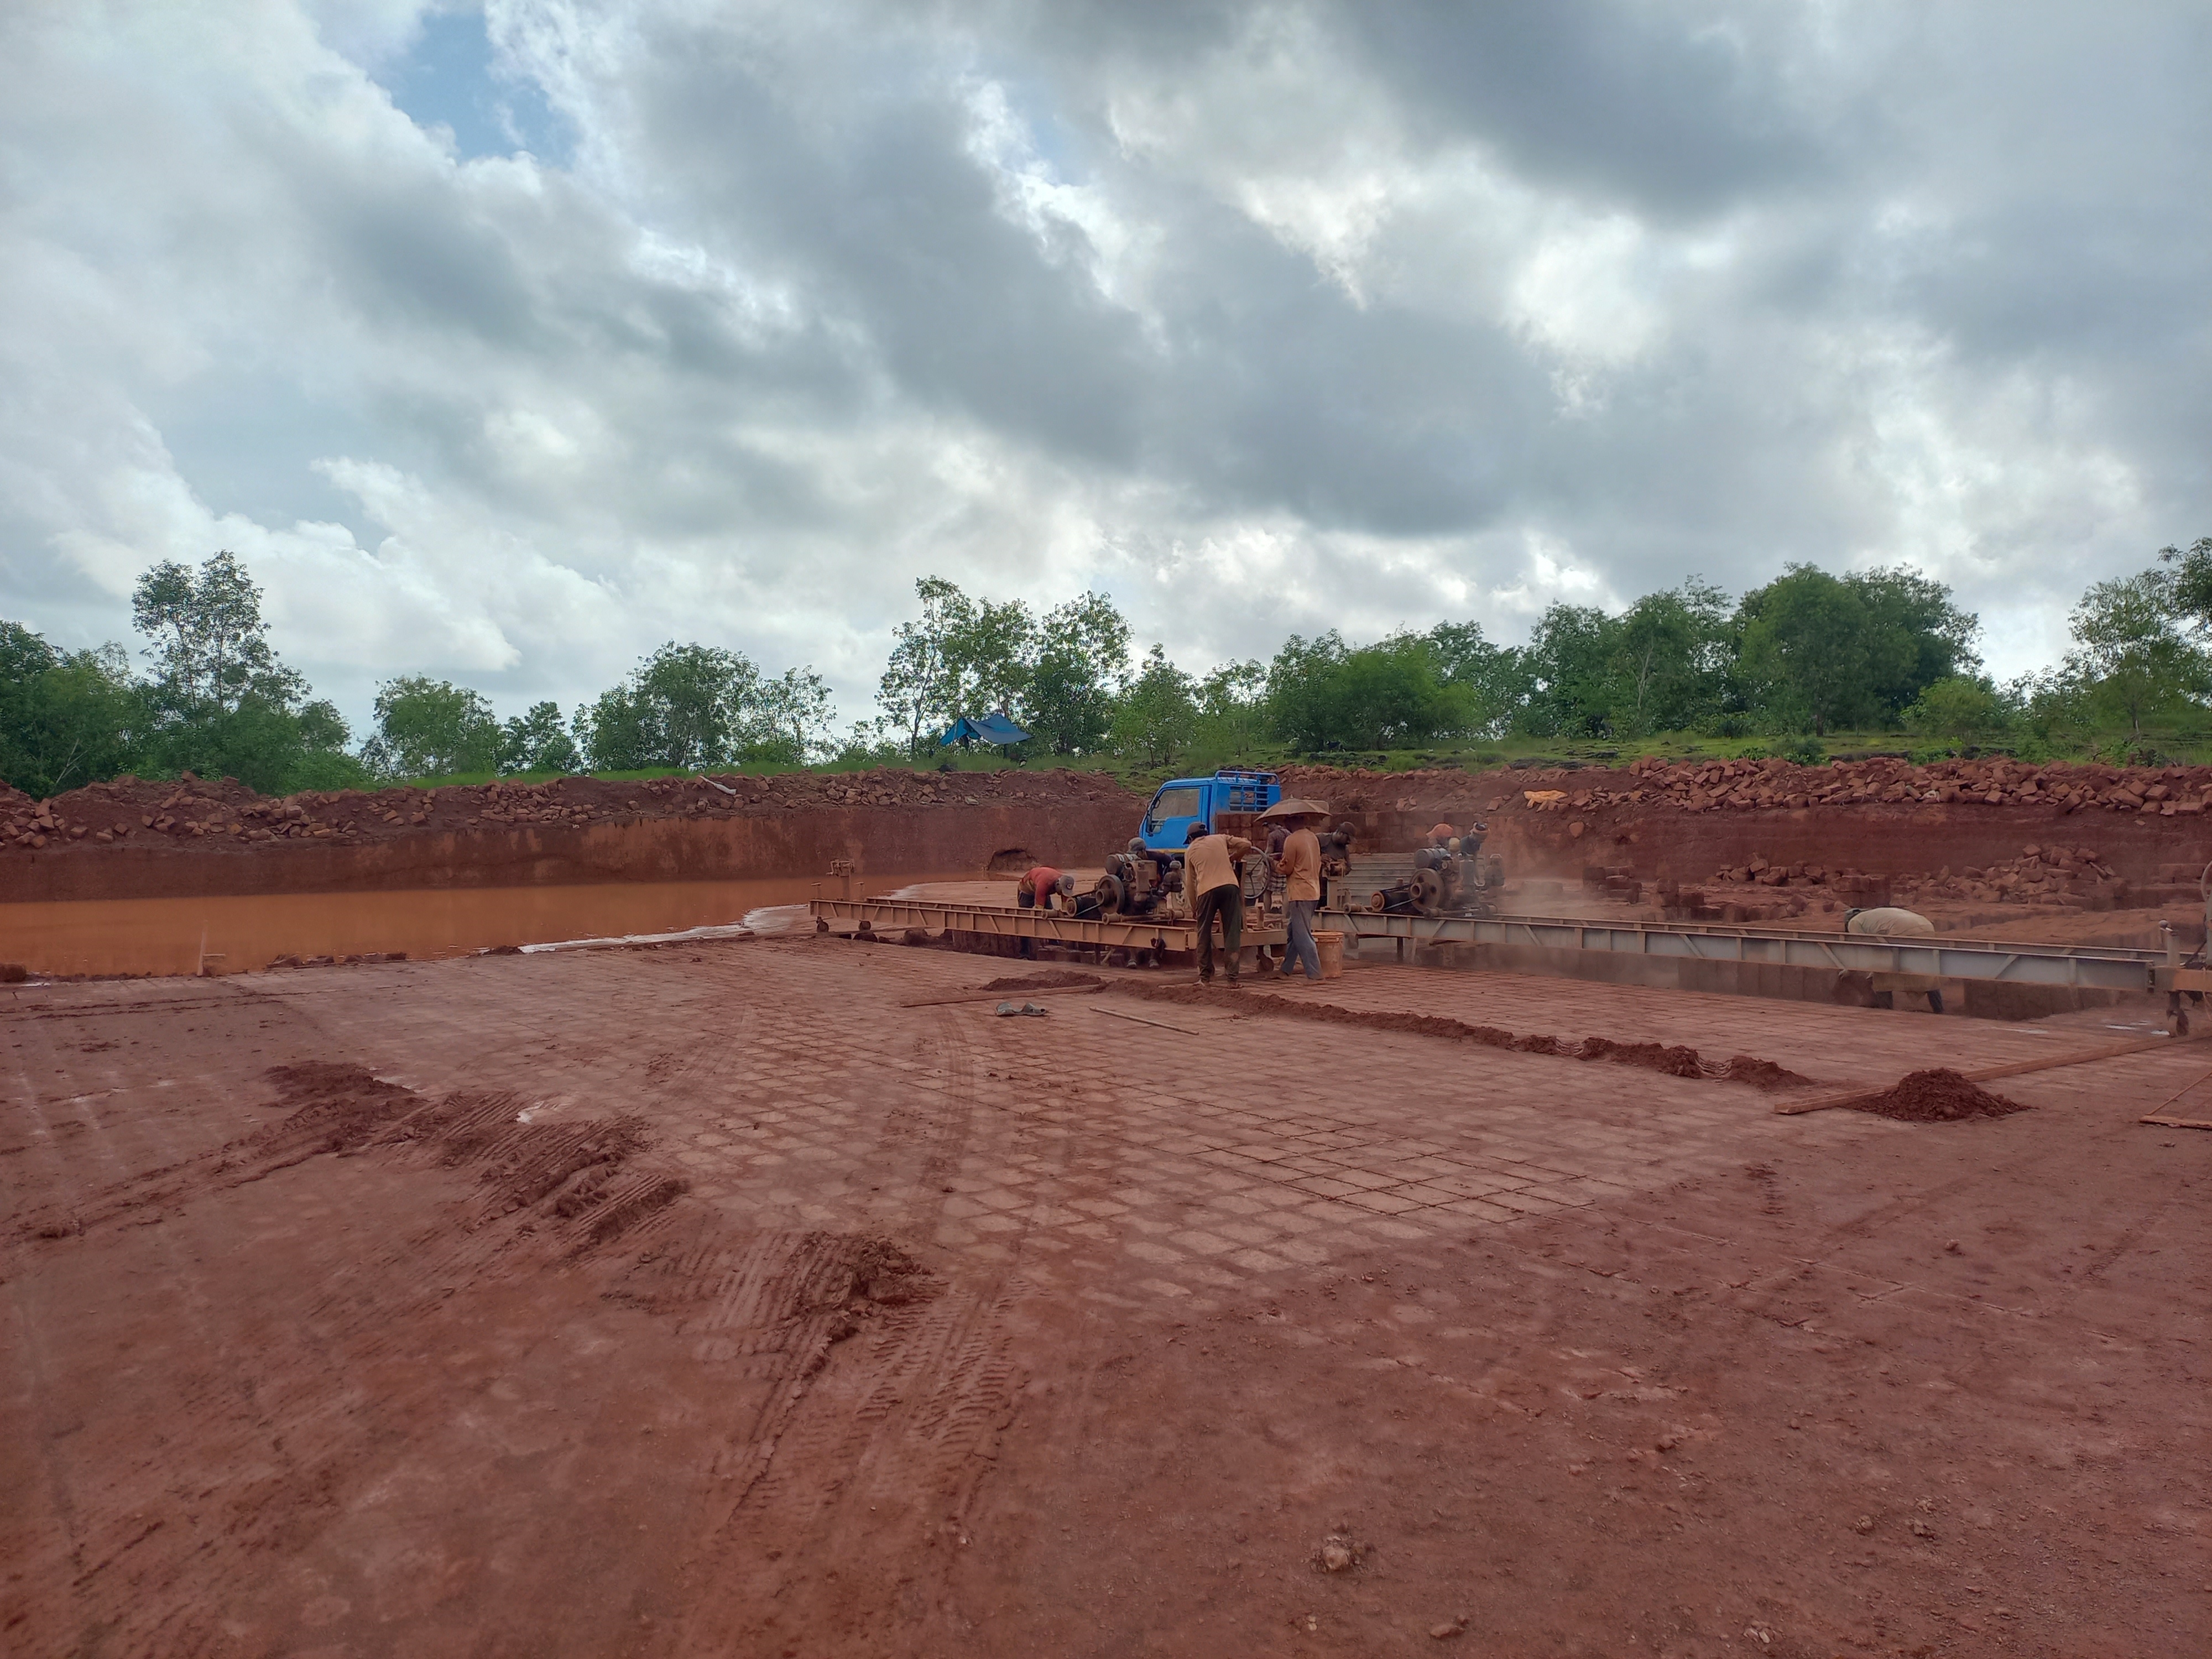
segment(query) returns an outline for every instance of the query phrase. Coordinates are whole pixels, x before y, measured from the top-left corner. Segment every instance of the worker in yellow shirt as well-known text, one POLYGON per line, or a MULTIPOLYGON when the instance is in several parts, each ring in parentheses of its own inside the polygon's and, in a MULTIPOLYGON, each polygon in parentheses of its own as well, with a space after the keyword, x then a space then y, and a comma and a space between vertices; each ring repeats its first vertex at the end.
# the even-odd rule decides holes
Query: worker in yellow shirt
POLYGON ((1244 901, 1237 861, 1254 850, 1253 843, 1238 836, 1209 833, 1204 821, 1193 823, 1187 831, 1183 885, 1197 929, 1198 978, 1201 983, 1210 983, 1213 975, 1212 927, 1217 914, 1220 918, 1226 955, 1226 979, 1231 987, 1238 984, 1244 901))
POLYGON ((1278 977, 1290 977, 1294 957, 1310 984, 1322 978, 1318 950, 1313 933, 1313 923, 1321 897, 1322 853, 1313 817, 1301 817, 1286 838, 1275 865, 1284 878, 1288 948, 1278 977))

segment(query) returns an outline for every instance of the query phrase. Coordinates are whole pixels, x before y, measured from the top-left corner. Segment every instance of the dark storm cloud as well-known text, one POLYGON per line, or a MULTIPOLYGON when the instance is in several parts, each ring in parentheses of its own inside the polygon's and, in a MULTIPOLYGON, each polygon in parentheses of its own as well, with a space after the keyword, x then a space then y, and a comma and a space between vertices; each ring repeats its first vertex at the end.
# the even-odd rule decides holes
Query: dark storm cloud
POLYGON ((1709 18, 1626 0, 1548 0, 1541 5, 1465 5, 1445 0, 1407 0, 1390 5, 1344 4, 1336 11, 1342 30, 1364 50, 1370 65, 1404 95, 1431 134, 1471 137, 1496 146, 1526 178, 1625 199, 1641 210, 1668 216, 1714 212, 1747 195, 1809 185, 1829 169, 1826 146, 1771 62, 1755 57, 1744 33, 1765 31, 1755 14, 1709 18))

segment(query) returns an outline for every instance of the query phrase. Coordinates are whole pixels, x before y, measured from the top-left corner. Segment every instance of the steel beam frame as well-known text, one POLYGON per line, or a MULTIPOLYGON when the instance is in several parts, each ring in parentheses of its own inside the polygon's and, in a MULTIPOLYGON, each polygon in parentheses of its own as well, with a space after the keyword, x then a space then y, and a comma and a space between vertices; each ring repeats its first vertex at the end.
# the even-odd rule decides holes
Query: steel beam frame
MULTIPOLYGON (((1195 951, 1198 933, 1193 922, 1183 919, 1118 918, 1091 920, 1031 908, 888 898, 858 900, 811 900, 809 913, 818 923, 850 925, 856 932, 864 922, 871 932, 896 931, 911 927, 1111 947, 1195 951)), ((1253 926, 1248 921, 1243 935, 1243 945, 1274 946, 1286 942, 1286 931, 1281 927, 1253 926)))
MULTIPOLYGON (((2199 970, 2178 969, 2173 954, 2160 950, 1920 938, 1901 939, 1739 926, 1690 926, 1531 916, 1434 917, 1354 911, 1322 911, 1316 925, 1361 939, 1393 939, 1404 945, 1492 945, 1907 976, 1912 981, 1959 981, 2136 991, 2212 987, 2199 970)), ((817 899, 808 907, 817 922, 882 933, 912 927, 1110 947, 1194 951, 1197 929, 1187 919, 1082 918, 1035 908, 873 897, 857 900, 817 899)), ((1247 926, 1244 943, 1271 947, 1286 942, 1284 927, 1247 926)))
POLYGON ((2172 968, 2166 951, 1924 938, 1893 938, 1746 927, 1640 923, 1528 916, 1433 917, 1353 911, 1323 911, 1316 922, 1362 939, 1392 939, 1418 945, 1470 944, 1527 946, 1554 951, 1587 951, 1683 960, 1737 963, 1911 975, 1919 978, 2142 991, 2157 988, 2157 971, 2172 968))

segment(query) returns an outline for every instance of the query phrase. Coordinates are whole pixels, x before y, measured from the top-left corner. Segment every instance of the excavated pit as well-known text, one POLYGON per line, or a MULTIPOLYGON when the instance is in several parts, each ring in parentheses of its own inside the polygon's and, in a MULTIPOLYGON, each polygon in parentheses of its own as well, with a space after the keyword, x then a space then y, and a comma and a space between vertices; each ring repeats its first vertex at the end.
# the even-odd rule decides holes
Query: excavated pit
MULTIPOLYGON (((757 908, 953 879, 1002 881, 1035 860, 1083 869, 1127 839, 1146 797, 1098 773, 1012 771, 987 774, 908 772, 522 784, 262 799, 233 783, 108 782, 37 804, 10 791, 0 803, 0 962, 32 974, 235 973, 278 960, 441 955, 568 939, 663 933, 736 922, 757 908)), ((1920 769, 1883 759, 1807 769, 1778 761, 1482 772, 1286 769, 1285 787, 1325 799, 1370 851, 1413 846, 1435 822, 1484 822, 1512 878, 1505 902, 1516 913, 1834 929, 1846 908, 1894 902, 1921 908, 1947 935, 2156 947, 2163 922, 2187 945, 2203 937, 2196 875, 2212 854, 2204 819, 2212 770, 1954 763, 1920 769)), ((1524 946, 1446 947, 1445 959, 1498 969, 1625 976, 1676 988, 1865 1004, 1882 995, 1863 975, 1705 962, 1608 962, 1524 946)), ((1971 984, 1951 1000, 1957 1012, 2008 1019, 2110 1003, 2122 993, 1971 984)), ((979 942, 915 932, 908 942, 978 949, 979 942)))

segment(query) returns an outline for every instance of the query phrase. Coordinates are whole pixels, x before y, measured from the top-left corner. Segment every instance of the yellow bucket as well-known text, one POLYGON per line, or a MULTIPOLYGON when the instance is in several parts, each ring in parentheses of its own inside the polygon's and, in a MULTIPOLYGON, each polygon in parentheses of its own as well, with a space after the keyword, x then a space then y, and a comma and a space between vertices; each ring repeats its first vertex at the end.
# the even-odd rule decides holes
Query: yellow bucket
POLYGON ((1341 933, 1333 932, 1317 932, 1313 935, 1317 950, 1322 980, 1331 980, 1341 977, 1344 969, 1344 936, 1341 933))

